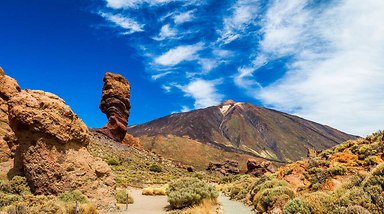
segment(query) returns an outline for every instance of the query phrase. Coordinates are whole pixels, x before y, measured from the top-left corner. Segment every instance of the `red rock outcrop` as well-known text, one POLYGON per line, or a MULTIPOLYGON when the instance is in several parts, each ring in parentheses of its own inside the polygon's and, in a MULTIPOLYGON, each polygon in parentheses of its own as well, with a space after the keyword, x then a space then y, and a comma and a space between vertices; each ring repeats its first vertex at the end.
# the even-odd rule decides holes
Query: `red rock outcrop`
POLYGON ((94 158, 88 151, 86 146, 90 141, 90 133, 86 126, 62 99, 55 95, 47 92, 30 90, 23 90, 8 101, 9 115, 10 126, 16 135, 18 142, 18 146, 15 155, 15 168, 21 168, 26 178, 31 189, 34 194, 58 194, 67 191, 78 189, 90 199, 90 201, 102 209, 108 209, 115 206, 115 184, 114 177, 110 168, 106 163, 99 158, 94 158))
POLYGON ((227 160, 221 163, 210 162, 208 166, 207 171, 214 172, 218 172, 225 176, 231 175, 235 175, 240 173, 240 171, 238 168, 238 162, 231 160, 227 160))
POLYGON ((20 88, 18 84, 17 85, 17 81, 10 77, 5 75, 5 74, 1 67, 0 68, 0 162, 6 161, 10 159, 11 155, 11 152, 6 142, 6 138, 11 138, 13 134, 12 130, 9 126, 8 115, 8 108, 7 101, 13 96, 20 92, 20 88))
POLYGON ((270 172, 272 173, 276 171, 274 167, 270 161, 258 161, 254 159, 248 159, 247 164, 247 174, 252 174, 258 177, 266 173, 266 172, 270 172))
POLYGON ((127 132, 128 119, 130 112, 130 85, 128 81, 121 75, 107 72, 103 78, 104 84, 102 90, 102 98, 100 103, 100 107, 101 111, 107 115, 108 121, 106 125, 102 128, 97 130, 97 131, 102 133, 117 141, 122 142, 127 132))

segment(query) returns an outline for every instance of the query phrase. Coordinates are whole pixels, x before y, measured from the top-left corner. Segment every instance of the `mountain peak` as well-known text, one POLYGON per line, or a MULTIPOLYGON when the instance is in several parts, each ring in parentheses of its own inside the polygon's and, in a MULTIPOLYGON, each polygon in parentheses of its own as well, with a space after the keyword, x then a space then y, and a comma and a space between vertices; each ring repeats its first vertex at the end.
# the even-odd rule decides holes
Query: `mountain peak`
POLYGON ((226 100, 225 101, 220 104, 222 105, 232 105, 236 103, 234 100, 230 99, 226 100))

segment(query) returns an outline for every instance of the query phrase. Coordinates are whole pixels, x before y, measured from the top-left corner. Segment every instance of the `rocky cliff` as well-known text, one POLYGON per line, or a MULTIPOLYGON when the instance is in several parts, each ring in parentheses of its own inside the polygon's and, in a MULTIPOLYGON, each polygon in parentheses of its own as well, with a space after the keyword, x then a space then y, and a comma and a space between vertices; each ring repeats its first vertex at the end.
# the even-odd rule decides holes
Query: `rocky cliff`
POLYGON ((102 112, 106 114, 108 121, 106 125, 97 131, 108 136, 117 141, 122 142, 125 136, 127 131, 128 119, 130 112, 130 84, 123 76, 109 72, 107 72, 103 78, 104 84, 102 90, 102 98, 100 104, 100 108, 102 112))
POLYGON ((87 196, 98 208, 105 209, 113 208, 115 205, 115 184, 114 177, 110 168, 106 163, 99 158, 95 158, 88 152, 86 147, 90 141, 90 135, 87 127, 58 96, 47 92, 28 90, 24 90, 14 96, 8 101, 9 109, 9 123, 17 138, 17 148, 15 154, 15 168, 20 169, 25 176, 31 189, 34 194, 56 195, 68 191, 77 189, 87 196))
POLYGON ((0 162, 9 160, 11 156, 11 152, 6 142, 6 138, 12 138, 13 132, 9 126, 8 115, 8 108, 7 101, 13 96, 20 92, 20 88, 16 80, 8 76, 6 76, 4 72, 0 66, 0 162))

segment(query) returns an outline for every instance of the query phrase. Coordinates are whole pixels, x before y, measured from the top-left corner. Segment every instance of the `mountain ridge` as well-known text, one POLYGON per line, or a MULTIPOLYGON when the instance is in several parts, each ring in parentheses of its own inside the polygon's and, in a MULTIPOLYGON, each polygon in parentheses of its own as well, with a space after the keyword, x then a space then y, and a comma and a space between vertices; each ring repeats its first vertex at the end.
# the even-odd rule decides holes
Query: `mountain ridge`
POLYGON ((292 115, 283 112, 254 105, 249 103, 228 100, 218 105, 183 113, 175 113, 140 125, 136 125, 128 127, 128 132, 136 137, 154 137, 159 135, 166 136, 168 135, 192 139, 201 143, 226 151, 241 153, 282 163, 298 160, 306 156, 308 149, 323 150, 331 147, 350 139, 355 139, 359 136, 350 135, 333 128, 292 115))

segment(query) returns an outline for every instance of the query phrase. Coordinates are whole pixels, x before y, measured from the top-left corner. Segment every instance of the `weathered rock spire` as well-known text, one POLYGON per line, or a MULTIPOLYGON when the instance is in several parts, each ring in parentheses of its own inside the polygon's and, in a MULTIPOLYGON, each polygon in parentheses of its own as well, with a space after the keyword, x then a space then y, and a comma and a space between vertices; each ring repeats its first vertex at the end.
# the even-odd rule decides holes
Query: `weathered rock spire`
POLYGON ((124 138, 127 132, 128 118, 130 114, 130 85, 128 81, 121 75, 107 72, 103 78, 104 84, 102 90, 102 98, 100 103, 100 107, 101 111, 107 115, 108 121, 106 125, 98 131, 108 136, 117 141, 121 142, 124 138))

